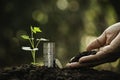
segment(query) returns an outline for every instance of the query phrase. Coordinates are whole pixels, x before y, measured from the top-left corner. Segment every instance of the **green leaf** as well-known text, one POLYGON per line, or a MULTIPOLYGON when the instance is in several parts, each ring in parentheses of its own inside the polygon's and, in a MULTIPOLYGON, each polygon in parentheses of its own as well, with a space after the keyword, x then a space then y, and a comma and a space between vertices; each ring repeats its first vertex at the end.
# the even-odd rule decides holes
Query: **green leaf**
POLYGON ((42 30, 38 27, 34 27, 34 29, 31 25, 31 30, 33 33, 42 32, 42 30))
POLYGON ((25 39, 29 39, 29 36, 25 35, 21 35, 22 38, 25 39))
POLYGON ((40 28, 38 27, 34 27, 34 31, 38 32, 42 32, 40 28))

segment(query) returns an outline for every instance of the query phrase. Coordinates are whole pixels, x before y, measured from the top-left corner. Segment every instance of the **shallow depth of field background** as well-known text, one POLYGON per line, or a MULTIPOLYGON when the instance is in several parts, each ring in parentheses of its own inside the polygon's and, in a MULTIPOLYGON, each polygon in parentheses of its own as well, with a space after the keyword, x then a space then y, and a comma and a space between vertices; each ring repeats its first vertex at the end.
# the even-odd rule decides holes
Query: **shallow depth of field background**
MULTIPOLYGON (((31 25, 35 26, 39 26, 42 30, 43 32, 37 34, 37 38, 42 37, 49 39, 51 41, 55 41, 56 45, 56 57, 65 65, 71 57, 75 55, 79 52, 85 51, 86 46, 93 40, 97 37, 109 26, 115 23, 120 21, 120 1, 118 0, 0 0, 0 67, 13 66, 15 65, 28 64, 32 61, 31 53, 26 51, 24 51, 20 48, 23 46, 30 46, 28 41, 21 39, 20 35, 23 34, 30 34, 30 27, 31 25)), ((105 65, 101 65, 104 69, 117 70, 118 72, 119 68, 115 68, 119 66, 119 60, 116 62, 112 63, 108 63, 105 65)), ((42 55, 43 57, 43 52, 42 47, 43 43, 41 42, 39 46, 39 50, 36 55, 37 61, 39 63, 43 64, 43 60, 42 55)), ((96 68, 100 69, 101 67, 99 66, 96 68)))

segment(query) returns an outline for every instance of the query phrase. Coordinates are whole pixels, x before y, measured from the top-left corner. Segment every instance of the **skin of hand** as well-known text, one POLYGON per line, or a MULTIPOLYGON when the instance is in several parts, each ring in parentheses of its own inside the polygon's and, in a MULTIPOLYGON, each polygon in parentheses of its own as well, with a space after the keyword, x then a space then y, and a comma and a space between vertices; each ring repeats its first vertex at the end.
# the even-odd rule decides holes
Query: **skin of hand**
POLYGON ((74 62, 66 64, 66 67, 72 67, 70 68, 74 67, 72 68, 79 67, 92 67, 103 63, 110 62, 117 60, 120 56, 120 48, 119 50, 120 46, 120 22, 119 22, 117 23, 116 23, 110 26, 96 39, 90 43, 87 47, 87 51, 90 51, 95 49, 99 49, 97 53, 94 55, 85 56, 80 58, 79 61, 80 62, 74 62))

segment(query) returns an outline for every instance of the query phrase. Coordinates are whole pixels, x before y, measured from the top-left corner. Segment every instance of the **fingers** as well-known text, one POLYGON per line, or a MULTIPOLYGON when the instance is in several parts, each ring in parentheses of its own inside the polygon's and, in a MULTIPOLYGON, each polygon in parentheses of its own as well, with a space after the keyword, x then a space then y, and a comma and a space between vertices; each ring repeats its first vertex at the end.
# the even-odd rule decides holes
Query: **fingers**
POLYGON ((80 65, 86 67, 92 67, 100 64, 105 62, 103 56, 101 52, 99 52, 95 55, 91 55, 80 58, 79 61, 80 65))
POLYGON ((101 60, 99 57, 98 59, 96 55, 89 55, 91 56, 87 56, 80 58, 79 62, 75 62, 66 64, 66 67, 73 68, 87 67, 92 67, 98 65, 105 62, 103 61, 105 60, 101 60))
POLYGON ((85 56, 79 59, 79 63, 82 65, 83 64, 87 64, 84 66, 93 66, 103 63, 111 61, 113 61, 109 59, 113 59, 111 57, 114 57, 114 54, 110 53, 112 52, 112 49, 110 45, 107 46, 106 46, 103 48, 98 51, 100 52, 98 52, 94 55, 85 56), (112 55, 113 56, 111 56, 111 55, 112 55))
POLYGON ((87 50, 90 51, 90 50, 99 48, 103 46, 104 44, 105 46, 106 38, 106 33, 104 31, 103 34, 95 40, 92 42, 87 46, 87 50))
POLYGON ((111 41, 111 44, 110 44, 113 49, 115 49, 119 47, 120 45, 120 31, 117 36, 111 41))
POLYGON ((85 56, 79 59, 79 63, 89 63, 95 61, 96 61, 101 58, 97 55, 88 55, 90 56, 85 56))
POLYGON ((82 67, 91 67, 99 64, 101 64, 97 62, 100 60, 100 55, 99 57, 97 53, 97 55, 93 55, 85 56, 79 59, 79 62, 68 63, 66 66, 67 67, 73 68, 82 67))
POLYGON ((79 61, 80 62, 69 63, 68 62, 67 67, 73 67, 71 68, 78 67, 92 67, 103 63, 115 61, 117 58, 116 56, 115 58, 115 54, 111 53, 110 53, 112 49, 110 45, 106 46, 103 48, 98 52, 94 55, 85 56, 80 58, 79 61))
POLYGON ((66 67, 73 68, 78 68, 82 66, 78 63, 80 62, 74 62, 72 63, 68 63, 67 62, 66 67))
MULTIPOLYGON (((78 62, 67 63, 66 66, 66 67, 70 68, 74 68, 87 67, 92 67, 98 64, 97 62, 99 61, 95 62, 94 62, 90 61, 92 60, 88 61, 86 59, 94 57, 91 55, 90 56, 86 56, 81 58, 83 59, 78 62)), ((93 61, 94 61, 94 59, 92 59, 93 61)), ((96 61, 97 60, 95 60, 95 61, 96 61)))
POLYGON ((67 63, 65 67, 68 68, 82 68, 89 67, 91 67, 94 66, 88 63, 86 64, 87 63, 81 64, 78 62, 74 62, 72 63, 67 63), (90 66, 88 66, 88 65, 89 65, 90 66))

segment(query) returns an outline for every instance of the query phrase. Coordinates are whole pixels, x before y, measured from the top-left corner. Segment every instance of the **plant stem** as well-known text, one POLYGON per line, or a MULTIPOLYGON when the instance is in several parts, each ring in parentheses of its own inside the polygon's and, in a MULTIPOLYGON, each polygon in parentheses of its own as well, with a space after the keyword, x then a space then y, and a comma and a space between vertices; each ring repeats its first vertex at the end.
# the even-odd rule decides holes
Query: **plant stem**
POLYGON ((40 39, 39 39, 35 47, 37 48, 40 42, 40 39))
POLYGON ((34 49, 34 40, 33 31, 31 29, 31 41, 33 46, 32 46, 34 49))
POLYGON ((34 65, 36 63, 35 56, 35 52, 37 51, 33 50, 31 51, 32 55, 34 65))
POLYGON ((33 49, 34 45, 32 43, 31 39, 29 39, 30 43, 33 49))
MULTIPOLYGON (((32 48, 33 49, 35 48, 34 41, 34 37, 32 29, 31 32, 31 40, 30 40, 32 48)), ((35 50, 32 50, 31 53, 32 53, 33 63, 35 64, 36 63, 35 59, 35 55, 36 51, 35 50)))

